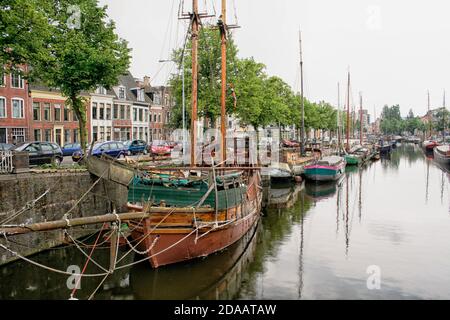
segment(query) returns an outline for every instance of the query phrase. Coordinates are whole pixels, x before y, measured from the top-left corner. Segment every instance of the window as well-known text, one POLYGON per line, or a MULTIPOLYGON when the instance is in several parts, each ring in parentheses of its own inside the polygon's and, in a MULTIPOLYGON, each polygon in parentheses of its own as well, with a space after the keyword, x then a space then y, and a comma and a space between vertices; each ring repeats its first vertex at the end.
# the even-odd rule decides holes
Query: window
POLYGON ((51 121, 50 114, 50 105, 49 103, 45 103, 44 106, 44 120, 47 121, 51 121))
POLYGON ((13 128, 12 131, 12 136, 13 142, 20 143, 25 141, 25 129, 23 128, 13 128))
POLYGON ((40 103, 38 102, 33 102, 33 120, 38 121, 42 120, 41 119, 41 112, 40 103))
POLYGON ((123 119, 121 120, 125 119, 125 107, 124 105, 120 105, 120 119, 123 119))
POLYGON ((138 116, 138 110, 137 108, 133 108, 133 121, 135 121, 136 123, 138 116))
POLYGON ((118 108, 119 108, 117 104, 114 104, 113 115, 113 119, 118 119, 119 114, 118 113, 118 108))
POLYGON ((137 133, 137 129, 139 128, 135 127, 133 129, 133 133, 132 137, 133 139, 137 139, 138 134, 137 133))
POLYGON ((6 116, 6 99, 2 97, 0 97, 0 118, 6 118, 7 114, 6 116))
POLYGON ((34 132, 34 140, 37 141, 41 141, 41 130, 39 129, 35 129, 34 132))
POLYGON ((100 140, 105 140, 105 128, 102 126, 99 127, 100 140))
POLYGON ((161 104, 161 98, 159 93, 155 93, 154 96, 154 104, 159 105, 161 104))
POLYGON ((142 122, 143 122, 143 110, 141 109, 139 109, 139 121, 142 122))
POLYGON ((95 126, 93 128, 93 140, 94 142, 98 140, 98 128, 99 127, 95 126))
POLYGON ((130 106, 126 106, 126 118, 127 120, 131 120, 131 108, 130 106))
POLYGON ((161 123, 161 114, 158 114, 158 123, 161 123))
POLYGON ((61 106, 56 104, 54 106, 54 121, 61 121, 61 106))
POLYGON ((44 151, 53 151, 53 147, 49 144, 41 144, 41 149, 44 151))
POLYGON ((64 132, 64 142, 66 143, 70 143, 70 136, 71 134, 70 129, 65 129, 64 132))
POLYGON ((101 86, 100 86, 96 89, 95 93, 105 95, 107 94, 107 92, 105 88, 101 86))
POLYGON ((109 142, 112 138, 112 127, 106 127, 106 138, 109 142))
POLYGON ((106 120, 111 120, 111 104, 107 104, 106 107, 106 120))
POLYGON ((78 137, 79 131, 78 133, 78 129, 73 129, 73 142, 75 143, 79 141, 78 137))
POLYGON ((145 123, 146 122, 150 121, 148 119, 148 110, 143 111, 145 112, 144 119, 145 123))
POLYGON ((78 121, 78 118, 75 112, 73 112, 73 121, 78 121))
POLYGON ((105 118, 104 107, 104 103, 100 103, 99 106, 100 106, 99 111, 99 118, 100 120, 104 120, 105 118))
POLYGON ((49 129, 45 129, 44 135, 45 137, 44 136, 44 141, 50 142, 51 140, 51 130, 49 129))
POLYGON ((157 120, 157 115, 156 112, 153 116, 153 122, 155 122, 156 124, 157 120))
POLYGON ((13 107, 12 116, 14 118, 24 118, 24 101, 21 99, 17 98, 13 98, 12 101, 12 109, 13 107))
POLYGON ((127 98, 125 96, 125 87, 119 87, 119 99, 123 99, 127 98))
POLYGON ((4 87, 6 83, 6 79, 5 72, 2 70, 0 70, 0 87, 4 87))
POLYGON ((93 103, 92 106, 92 117, 93 119, 97 119, 97 103, 93 103))
POLYGON ((69 118, 69 108, 65 106, 64 107, 64 121, 70 121, 69 118))
POLYGON ((24 87, 24 82, 21 76, 17 73, 11 73, 11 86, 12 88, 16 88, 23 89, 24 87))
POLYGON ((137 92, 137 100, 140 101, 145 101, 144 94, 144 90, 142 89, 138 89, 137 92))

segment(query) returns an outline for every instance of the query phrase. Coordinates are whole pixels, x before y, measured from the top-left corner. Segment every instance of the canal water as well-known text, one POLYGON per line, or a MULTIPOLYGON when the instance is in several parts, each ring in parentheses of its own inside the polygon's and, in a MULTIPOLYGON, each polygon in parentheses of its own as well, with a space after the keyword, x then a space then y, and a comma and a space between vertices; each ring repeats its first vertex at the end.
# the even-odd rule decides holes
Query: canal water
MULTIPOLYGON (((145 263, 117 271, 103 282, 103 278, 83 278, 80 289, 75 292, 75 298, 86 299, 98 288, 95 299, 450 299, 450 171, 437 165, 415 145, 403 145, 396 149, 389 158, 371 163, 361 169, 350 168, 341 180, 330 184, 274 185, 264 190, 266 207, 264 215, 255 231, 225 251, 200 260, 153 270, 145 263)), ((73 279, 20 261, 0 268, 0 299, 67 299, 72 291, 73 279)), ((59 248, 31 257, 34 261, 65 271, 71 265, 83 267, 86 259, 75 246, 59 248)), ((107 269, 109 264, 109 249, 103 248, 94 251, 93 258, 107 269)), ((91 263, 85 273, 97 273, 102 271, 91 263)), ((124 264, 140 258, 130 254, 123 260, 124 264)), ((86 245, 93 242, 92 238, 84 241, 86 245)), ((119 254, 126 252, 125 247, 119 254)))

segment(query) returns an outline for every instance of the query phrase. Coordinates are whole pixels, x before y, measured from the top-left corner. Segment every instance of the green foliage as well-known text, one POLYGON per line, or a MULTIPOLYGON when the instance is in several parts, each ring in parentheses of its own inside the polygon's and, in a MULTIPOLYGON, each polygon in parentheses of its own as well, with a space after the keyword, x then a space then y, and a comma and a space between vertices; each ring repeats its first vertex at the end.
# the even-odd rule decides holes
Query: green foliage
POLYGON ((1 62, 12 65, 25 64, 30 65, 33 75, 49 86, 59 88, 68 99, 67 104, 72 107, 79 120, 81 145, 86 146, 86 102, 79 96, 84 92, 89 92, 100 86, 108 88, 116 84, 119 76, 127 70, 130 62, 130 52, 125 41, 118 38, 115 32, 114 22, 107 20, 106 7, 98 7, 98 0, 12 0, 5 4, 2 0, 0 7, 2 8, 0 30, 1 39, 6 48, 2 50, 1 62), (79 9, 79 25, 77 17, 74 13, 73 6, 79 9))
MULTIPOLYGON (((237 56, 238 50, 230 34, 227 45, 227 113, 237 116, 243 125, 251 125, 256 128, 272 125, 286 126, 295 124, 299 128, 301 123, 301 98, 293 92, 291 87, 279 77, 267 75, 265 65, 256 61, 252 58, 241 58, 237 56), (235 91, 237 104, 235 109, 232 93, 232 87, 235 91)), ((205 116, 214 122, 220 115, 221 79, 221 44, 219 32, 215 29, 205 26, 200 30, 199 45, 198 108, 199 116, 205 116)), ((334 130, 336 126, 336 117, 337 113, 332 106, 324 102, 316 104, 304 99, 305 109, 305 127, 312 128, 334 130)), ((170 82, 175 96, 176 106, 173 111, 171 126, 175 128, 181 127, 182 115, 182 85, 181 72, 172 75, 170 82)), ((191 71, 192 66, 191 45, 188 43, 185 55, 185 63, 184 72, 185 76, 186 112, 187 125, 190 125, 192 76, 191 71)), ((176 49, 173 55, 173 59, 177 64, 179 71, 182 67, 182 49, 176 49)))

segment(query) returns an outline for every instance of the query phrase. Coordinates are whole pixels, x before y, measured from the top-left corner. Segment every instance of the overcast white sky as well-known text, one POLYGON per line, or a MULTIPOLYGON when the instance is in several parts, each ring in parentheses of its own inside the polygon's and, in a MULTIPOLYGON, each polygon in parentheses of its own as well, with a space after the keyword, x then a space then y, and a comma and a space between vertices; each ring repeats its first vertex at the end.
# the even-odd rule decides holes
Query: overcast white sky
MULTIPOLYGON (((305 95, 312 101, 323 100, 337 104, 337 83, 341 82, 341 99, 343 104, 346 87, 346 73, 349 66, 351 71, 353 100, 357 103, 359 91, 363 94, 364 106, 373 115, 375 108, 378 116, 384 104, 400 104, 404 117, 411 107, 415 113, 424 114, 427 109, 426 90, 430 90, 432 106, 442 106, 443 89, 447 89, 450 98, 450 0, 409 1, 402 0, 228 0, 229 12, 228 23, 234 23, 236 13, 241 29, 233 31, 242 58, 253 56, 257 60, 266 64, 268 73, 279 76, 296 89, 299 90, 299 52, 298 29, 302 29, 305 75, 305 95)), ((131 70, 135 77, 151 76, 155 85, 164 83, 173 67, 172 63, 160 64, 158 60, 167 59, 172 48, 182 43, 187 21, 178 21, 177 16, 180 0, 100 0, 101 4, 107 4, 109 16, 116 22, 118 34, 128 41, 133 51, 131 70)), ((220 15, 220 0, 199 0, 201 8, 220 15)), ((190 11, 192 1, 185 0, 185 11, 190 11)))

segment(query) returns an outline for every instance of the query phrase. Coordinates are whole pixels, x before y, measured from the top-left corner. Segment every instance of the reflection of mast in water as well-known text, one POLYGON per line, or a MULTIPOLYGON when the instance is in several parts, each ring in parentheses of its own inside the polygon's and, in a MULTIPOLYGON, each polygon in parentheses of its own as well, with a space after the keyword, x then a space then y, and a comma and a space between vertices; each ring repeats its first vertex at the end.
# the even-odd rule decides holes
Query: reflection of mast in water
POLYGON ((427 168, 426 185, 426 204, 428 203, 429 193, 429 178, 430 164, 430 160, 427 160, 427 168))
POLYGON ((345 233, 346 251, 346 255, 348 254, 349 242, 349 226, 348 222, 349 216, 349 177, 350 176, 346 175, 346 205, 345 224, 345 233))
POLYGON ((360 168, 359 173, 359 200, 358 204, 359 212, 359 222, 361 222, 362 212, 362 171, 360 168))
POLYGON ((338 235, 339 231, 339 221, 340 211, 341 193, 341 189, 340 185, 338 185, 337 202, 336 222, 336 236, 338 235))
POLYGON ((445 185, 444 178, 444 171, 442 171, 441 186, 441 204, 443 204, 444 190, 444 183, 445 185))
POLYGON ((300 242, 299 263, 299 281, 298 294, 300 300, 302 298, 303 280, 303 257, 304 237, 304 196, 305 192, 302 192, 301 197, 301 213, 300 238, 300 242))

